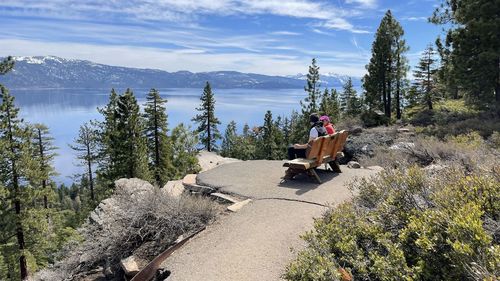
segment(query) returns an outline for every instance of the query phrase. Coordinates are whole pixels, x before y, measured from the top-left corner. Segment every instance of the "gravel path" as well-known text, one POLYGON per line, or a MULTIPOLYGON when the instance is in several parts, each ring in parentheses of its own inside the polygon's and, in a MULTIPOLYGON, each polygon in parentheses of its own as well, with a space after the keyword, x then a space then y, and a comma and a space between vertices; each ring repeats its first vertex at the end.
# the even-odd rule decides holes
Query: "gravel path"
POLYGON ((221 165, 197 176, 197 183, 217 188, 220 192, 234 194, 254 200, 238 212, 224 216, 190 241, 165 261, 162 266, 172 273, 166 280, 204 281, 235 280, 279 280, 286 266, 295 255, 290 249, 300 250, 305 245, 299 236, 312 227, 314 217, 319 217, 326 209, 323 205, 335 205, 350 198, 351 194, 345 184, 356 177, 369 176, 375 174, 379 169, 352 169, 342 166, 343 173, 337 174, 325 171, 317 172, 324 183, 319 185, 312 182, 306 177, 282 183, 280 182, 285 170, 282 166, 283 161, 246 161, 221 165))

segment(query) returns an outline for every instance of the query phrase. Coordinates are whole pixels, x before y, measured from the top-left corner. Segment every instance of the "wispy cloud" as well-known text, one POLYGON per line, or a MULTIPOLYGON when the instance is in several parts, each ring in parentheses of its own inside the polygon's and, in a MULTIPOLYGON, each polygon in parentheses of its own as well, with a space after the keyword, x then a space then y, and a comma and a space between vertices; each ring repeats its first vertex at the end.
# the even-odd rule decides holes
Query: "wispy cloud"
POLYGON ((427 21, 428 17, 420 16, 410 16, 408 17, 403 17, 402 20, 413 21, 427 21))
POLYGON ((346 3, 350 4, 355 3, 359 4, 363 7, 368 8, 376 8, 377 4, 377 1, 375 0, 346 0, 346 3))
MULTIPOLYGON (((146 21, 195 22, 201 15, 219 15, 223 16, 234 15, 272 15, 308 19, 321 20, 325 28, 357 32, 361 31, 348 22, 347 17, 353 14, 353 11, 346 11, 328 3, 309 0, 188 0, 179 1, 175 0, 140 0, 118 1, 114 0, 104 1, 56 0, 37 1, 33 0, 4 0, 0 5, 0 12, 25 16, 34 16, 67 19, 82 19, 93 20, 97 18, 103 21, 109 20, 146 21)), ((370 5, 375 0, 355 0, 363 6, 370 5)))
POLYGON ((294 36, 297 36, 302 34, 298 32, 284 31, 275 31, 270 33, 270 34, 275 35, 294 36))

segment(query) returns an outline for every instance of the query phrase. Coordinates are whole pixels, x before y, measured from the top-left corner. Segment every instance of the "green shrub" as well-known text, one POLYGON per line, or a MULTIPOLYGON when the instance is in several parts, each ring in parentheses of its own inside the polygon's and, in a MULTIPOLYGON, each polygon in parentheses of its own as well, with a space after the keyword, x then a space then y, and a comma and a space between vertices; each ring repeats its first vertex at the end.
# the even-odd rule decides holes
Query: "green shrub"
POLYGON ((498 227, 485 227, 487 221, 492 221, 494 225, 499 226, 500 206, 499 169, 494 167, 481 173, 467 171, 457 164, 432 175, 417 167, 387 170, 372 178, 357 180, 351 186, 357 193, 353 200, 327 212, 323 217, 315 221, 314 230, 303 236, 309 246, 288 267, 284 277, 288 280, 338 280, 315 278, 329 270, 342 266, 352 273, 355 280, 465 280, 473 278, 477 280, 495 280, 500 274, 500 248, 498 244, 498 227))
POLYGON ((372 127, 384 125, 388 125, 390 122, 390 118, 378 112, 372 111, 364 111, 361 115, 360 117, 365 127, 372 127))
POLYGON ((492 147, 496 149, 500 149, 500 132, 498 131, 495 131, 491 136, 490 135, 489 142, 492 147))

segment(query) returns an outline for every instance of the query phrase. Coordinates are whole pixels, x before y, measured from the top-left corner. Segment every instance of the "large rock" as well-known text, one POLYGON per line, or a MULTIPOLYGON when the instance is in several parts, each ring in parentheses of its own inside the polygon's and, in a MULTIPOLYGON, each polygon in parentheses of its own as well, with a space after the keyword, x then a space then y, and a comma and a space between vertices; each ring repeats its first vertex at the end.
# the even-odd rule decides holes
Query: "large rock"
POLYGON ((365 130, 359 135, 349 135, 343 150, 344 154, 344 157, 338 158, 340 164, 346 164, 350 161, 358 161, 362 156, 366 156, 373 157, 375 148, 380 145, 383 146, 388 146, 392 145, 394 141, 392 136, 387 133, 379 132, 372 132, 369 130, 365 130))
POLYGON ((140 270, 135 256, 131 256, 129 257, 121 260, 120 263, 121 268, 123 269, 125 273, 128 277, 132 277, 136 275, 140 270))
POLYGON ((169 196, 176 197, 180 197, 184 191, 185 189, 182 180, 178 180, 174 181, 168 181, 162 189, 163 193, 169 196))
POLYGON ((240 160, 232 158, 226 158, 219 155, 213 152, 209 152, 205 150, 201 150, 197 157, 202 172, 205 171, 212 169, 220 165, 228 163, 238 162, 242 160, 240 160))

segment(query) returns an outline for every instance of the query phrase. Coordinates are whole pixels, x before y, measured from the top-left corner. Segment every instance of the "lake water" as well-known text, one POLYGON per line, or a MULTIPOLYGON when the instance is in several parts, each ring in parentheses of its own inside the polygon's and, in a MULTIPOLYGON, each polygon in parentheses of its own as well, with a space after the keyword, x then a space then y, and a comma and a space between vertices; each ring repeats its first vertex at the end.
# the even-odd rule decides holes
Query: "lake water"
MULTIPOLYGON (((11 89, 11 94, 16 97, 15 104, 21 109, 20 114, 27 121, 31 123, 42 123, 48 126, 58 149, 54 164, 57 171, 60 175, 54 179, 59 183, 68 184, 72 182, 72 175, 81 172, 82 168, 78 167, 74 153, 68 146, 77 135, 80 125, 92 119, 100 120, 101 116, 96 109, 107 105, 110 89, 87 89, 27 90, 11 89)), ((278 89, 262 90, 240 89, 214 89, 216 104, 216 115, 222 123, 218 129, 222 132, 231 119, 236 122, 241 134, 241 129, 246 122, 251 126, 262 125, 266 111, 271 110, 275 119, 278 115, 289 116, 292 110, 300 108, 299 101, 303 99, 306 95, 303 89, 278 89)), ((194 109, 199 106, 202 89, 159 89, 161 96, 168 100, 166 107, 170 129, 182 122, 189 125, 194 129, 195 125, 190 121, 198 112, 194 109)), ((145 97, 149 89, 135 89, 134 93, 141 105, 145 103, 145 97)), ((118 93, 123 93, 124 89, 117 90, 118 93)))

